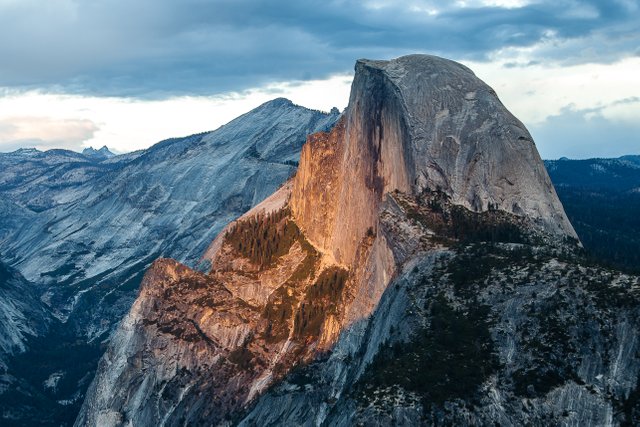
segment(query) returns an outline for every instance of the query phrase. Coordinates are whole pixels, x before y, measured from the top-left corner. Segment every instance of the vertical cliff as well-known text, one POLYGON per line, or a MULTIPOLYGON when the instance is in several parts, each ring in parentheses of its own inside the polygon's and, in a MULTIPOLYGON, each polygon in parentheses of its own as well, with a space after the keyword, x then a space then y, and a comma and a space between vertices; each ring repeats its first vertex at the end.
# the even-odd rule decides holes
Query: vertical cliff
POLYGON ((396 190, 417 196, 426 190, 443 191, 455 203, 477 212, 498 209, 529 219, 551 234, 576 238, 529 133, 521 122, 508 112, 491 88, 475 76, 471 70, 453 61, 426 55, 412 55, 389 61, 358 60, 349 105, 340 124, 331 134, 312 137, 303 149, 300 167, 295 180, 291 203, 293 214, 310 241, 342 263, 352 264, 359 244, 369 228, 375 229, 379 206, 385 194, 396 190))
MULTIPOLYGON (((592 284, 580 264, 575 237, 528 132, 504 107, 492 90, 463 65, 432 56, 414 55, 390 61, 358 61, 349 106, 332 130, 311 135, 303 148, 297 175, 271 197, 228 226, 205 252, 213 269, 205 276, 169 260, 158 261, 145 277, 143 291, 109 347, 80 414, 77 425, 180 425, 191 423, 224 424, 305 425, 369 423, 381 418, 388 425, 449 422, 484 424, 495 413, 510 423, 538 422, 572 409, 571 396, 579 395, 581 404, 594 414, 576 418, 589 423, 606 418, 614 404, 582 395, 599 380, 620 381, 620 372, 637 376, 637 343, 607 338, 606 327, 594 327, 589 336, 594 347, 622 353, 624 362, 600 361, 584 346, 551 348, 563 339, 578 343, 585 332, 578 324, 566 337, 556 330, 561 321, 574 315, 580 304, 566 305, 562 268, 570 266, 581 289, 575 298, 590 307, 586 312, 622 334, 638 334, 632 307, 614 314, 596 303, 600 295, 620 286, 625 296, 637 291, 638 279, 593 270, 602 279, 592 284), (537 294, 556 320, 550 327, 544 320, 547 312, 525 311, 525 297, 537 294), (537 415, 529 417, 517 403, 524 395, 537 415), (569 365, 544 363, 545 355, 553 350, 554 360, 569 360, 569 365), (402 410, 380 418, 394 400, 402 410), (522 271, 538 267, 547 273, 536 278, 522 271), (577 365, 598 364, 602 377, 577 365), (469 373, 470 382, 456 377, 451 369, 469 373), (540 335, 539 344, 528 344, 528 334, 540 335), (446 407, 461 411, 453 418, 446 416, 446 407), (513 333, 514 324, 527 330, 527 334, 513 333), (551 298, 558 292, 565 298, 560 302, 551 298), (435 344, 442 346, 436 354, 429 353, 435 344), (537 385, 536 376, 550 379, 537 385), (529 369, 530 360, 542 361, 529 369)), ((610 393, 622 403, 634 389, 627 381, 610 393)))

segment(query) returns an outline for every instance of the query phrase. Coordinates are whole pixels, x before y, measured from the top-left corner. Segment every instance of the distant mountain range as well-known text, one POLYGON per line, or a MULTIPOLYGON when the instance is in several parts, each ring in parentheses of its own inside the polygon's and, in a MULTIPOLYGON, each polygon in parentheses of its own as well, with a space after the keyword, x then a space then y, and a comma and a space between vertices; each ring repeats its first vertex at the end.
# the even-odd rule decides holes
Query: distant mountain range
POLYGON ((103 147, 97 150, 96 150, 92 147, 85 148, 82 152, 83 155, 94 158, 101 159, 107 159, 115 156, 115 154, 110 151, 106 146, 103 146, 103 147))
POLYGON ((564 158, 557 160, 545 160, 545 165, 552 176, 556 187, 568 186, 578 188, 587 188, 597 190, 611 190, 617 192, 640 192, 640 156, 628 155, 617 158, 609 159, 598 158, 579 160, 571 160, 564 158))
POLYGON ((544 161, 558 194, 570 219, 587 251, 594 260, 614 267, 640 273, 640 156, 631 155, 613 159, 566 160, 544 161))

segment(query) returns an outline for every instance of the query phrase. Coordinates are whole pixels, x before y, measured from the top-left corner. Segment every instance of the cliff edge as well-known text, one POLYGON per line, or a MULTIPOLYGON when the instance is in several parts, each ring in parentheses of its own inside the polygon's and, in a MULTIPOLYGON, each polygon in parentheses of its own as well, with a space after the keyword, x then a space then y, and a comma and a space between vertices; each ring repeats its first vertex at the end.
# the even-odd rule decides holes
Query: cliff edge
POLYGON ((431 56, 413 55, 390 61, 358 60, 349 105, 332 130, 308 136, 296 175, 276 193, 224 229, 205 252, 212 269, 205 275, 169 260, 158 260, 146 274, 140 296, 111 341, 77 420, 76 425, 182 425, 194 423, 255 425, 454 424, 486 424, 498 420, 506 425, 553 423, 612 423, 615 404, 635 409, 634 381, 640 369, 638 355, 638 306, 625 304, 638 292, 638 278, 582 266, 576 238, 528 132, 502 105, 493 91, 462 64, 431 56))

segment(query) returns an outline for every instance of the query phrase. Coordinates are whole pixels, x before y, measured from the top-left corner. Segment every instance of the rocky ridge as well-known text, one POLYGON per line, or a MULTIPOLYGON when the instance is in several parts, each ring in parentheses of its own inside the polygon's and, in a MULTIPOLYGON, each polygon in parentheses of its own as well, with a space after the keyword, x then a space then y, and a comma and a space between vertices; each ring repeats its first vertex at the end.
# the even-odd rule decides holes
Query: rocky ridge
POLYGON ((116 155, 110 151, 107 146, 103 146, 103 147, 97 150, 92 147, 88 147, 83 150, 82 154, 86 156, 98 159, 106 159, 111 158, 116 155))
POLYGON ((255 425, 346 425, 375 423, 383 425, 498 422, 508 425, 545 422, 590 424, 632 421, 638 411, 634 380, 639 374, 637 304, 623 305, 637 297, 639 278, 582 266, 575 232, 566 217, 527 130, 502 105, 493 91, 463 66, 441 58, 415 55, 391 61, 358 61, 348 109, 331 132, 311 135, 302 152, 299 170, 290 183, 222 231, 204 254, 213 267, 206 276, 168 259, 157 261, 145 276, 142 292, 115 335, 100 365, 76 425, 181 425, 194 423, 255 425), (576 320, 568 331, 559 330, 567 318, 576 320), (434 343, 445 346, 434 354, 434 343))
POLYGON ((157 256, 166 255, 195 266, 207 246, 223 226, 255 205, 270 194, 295 171, 300 149, 308 133, 331 128, 339 113, 328 114, 297 106, 285 99, 276 99, 265 104, 214 131, 161 142, 146 150, 101 160, 65 150, 52 150, 27 154, 19 152, 0 155, 0 191, 4 195, 0 208, 4 214, 0 222, 4 261, 17 269, 29 280, 43 285, 45 297, 55 315, 63 321, 68 319, 90 339, 101 338, 130 307, 143 272, 157 256), (108 307, 115 308, 116 314, 100 311, 108 307))

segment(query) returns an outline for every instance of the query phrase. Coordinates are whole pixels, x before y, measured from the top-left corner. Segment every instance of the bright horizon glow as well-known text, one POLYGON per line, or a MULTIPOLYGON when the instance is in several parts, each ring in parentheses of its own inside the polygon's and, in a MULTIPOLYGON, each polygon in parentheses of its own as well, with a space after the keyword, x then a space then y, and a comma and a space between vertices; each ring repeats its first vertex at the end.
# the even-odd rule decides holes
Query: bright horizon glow
POLYGON ((161 140, 214 130, 263 103, 278 97, 284 97, 301 106, 327 112, 335 106, 341 110, 347 105, 352 75, 337 75, 328 79, 302 82, 272 84, 264 88, 257 88, 238 93, 231 93, 218 96, 188 96, 149 101, 127 98, 81 96, 77 95, 51 94, 34 91, 0 97, 0 151, 8 151, 27 146, 43 150, 54 148, 63 148, 79 151, 87 147, 99 148, 105 145, 118 154, 147 148, 161 140), (14 140, 12 144, 1 143, 8 140, 14 140))
MULTIPOLYGON (((348 102, 352 75, 342 74, 323 80, 274 83, 265 87, 215 96, 188 96, 159 100, 151 100, 42 93, 37 91, 10 94, 0 97, 0 151, 12 151, 20 147, 34 147, 39 149, 64 148, 80 151, 89 146, 99 148, 105 145, 118 154, 146 148, 164 139, 213 130, 267 101, 279 97, 284 97, 301 106, 328 112, 333 107, 343 110, 348 102)), ((565 150, 549 138, 549 132, 545 128, 553 118, 569 112, 581 112, 587 120, 602 119, 621 127, 636 127, 640 121, 640 83, 636 76, 640 66, 640 58, 625 58, 613 64, 584 64, 562 67, 549 67, 539 64, 522 67, 506 67, 504 61, 489 63, 464 62, 482 79, 494 88, 507 108, 529 128, 543 158, 574 157, 611 157, 640 153, 640 147, 628 144, 613 148, 608 144, 592 147, 583 155, 570 147, 565 150)))

